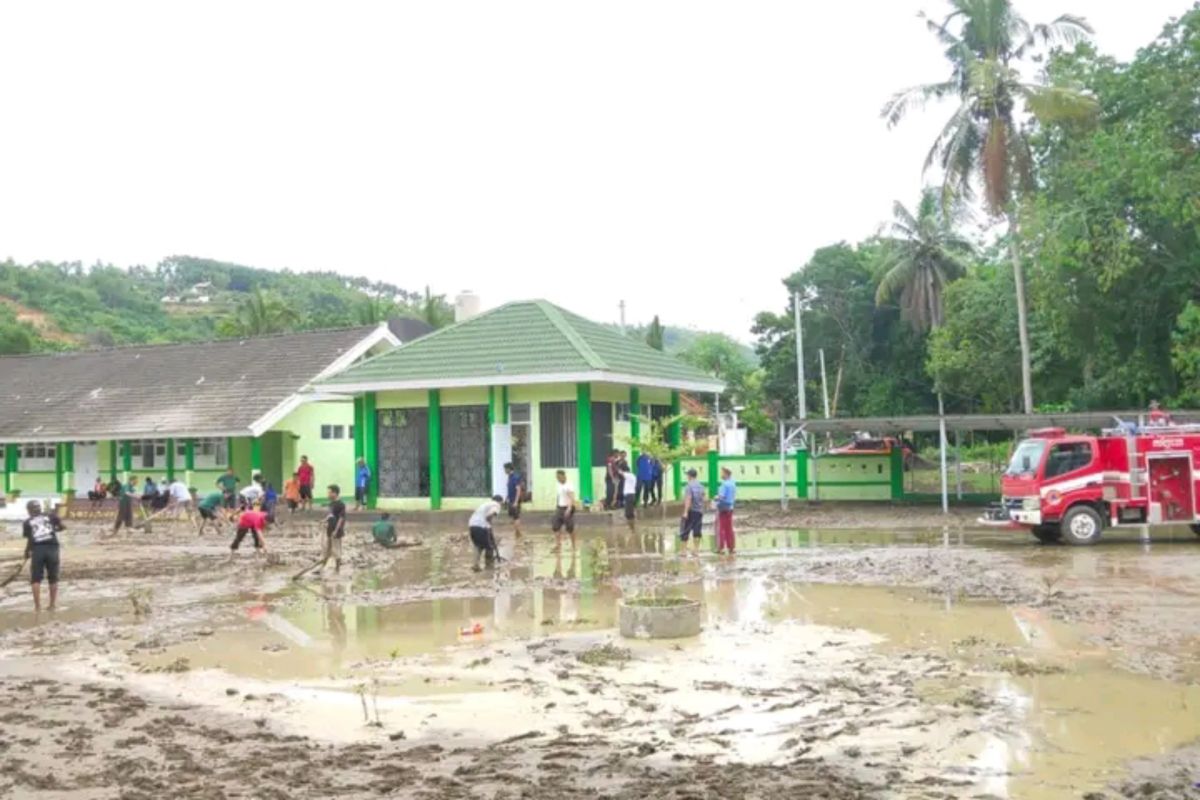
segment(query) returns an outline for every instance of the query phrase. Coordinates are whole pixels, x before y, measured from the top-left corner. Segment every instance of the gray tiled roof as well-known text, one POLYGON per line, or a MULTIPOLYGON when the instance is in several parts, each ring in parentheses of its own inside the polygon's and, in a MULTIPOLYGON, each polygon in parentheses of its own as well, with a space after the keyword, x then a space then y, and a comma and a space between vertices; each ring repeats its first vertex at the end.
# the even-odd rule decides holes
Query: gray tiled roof
POLYGON ((377 330, 375 326, 197 343, 125 347, 41 355, 0 357, 0 443, 15 440, 81 440, 249 434, 252 424, 308 385, 326 368, 377 330))

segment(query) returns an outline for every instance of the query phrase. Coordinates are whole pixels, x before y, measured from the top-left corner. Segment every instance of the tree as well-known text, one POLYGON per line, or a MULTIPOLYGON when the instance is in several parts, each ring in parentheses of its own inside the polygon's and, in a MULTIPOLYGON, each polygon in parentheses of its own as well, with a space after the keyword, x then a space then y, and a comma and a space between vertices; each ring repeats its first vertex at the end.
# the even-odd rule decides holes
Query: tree
POLYGON ((658 315, 655 315, 646 333, 645 341, 651 348, 661 351, 664 349, 664 330, 658 315))
POLYGON ((386 322, 399 314, 399 307, 393 299, 379 295, 365 295, 358 306, 357 315, 358 322, 363 325, 375 325, 386 322))
POLYGON ((879 266, 880 281, 876 290, 875 303, 881 306, 897 297, 901 317, 917 331, 924 332, 941 325, 943 318, 942 296, 947 284, 964 276, 967 270, 964 260, 972 251, 972 244, 955 232, 955 212, 959 206, 946 206, 940 202, 936 191, 927 188, 922 194, 916 216, 897 200, 894 205, 891 238, 884 239, 879 266))
POLYGON ((926 169, 936 163, 944 172, 944 195, 952 200, 970 198, 972 179, 982 182, 985 206, 990 213, 1007 219, 1017 309, 1024 407, 1027 414, 1033 411, 1032 372, 1024 279, 1021 259, 1016 196, 1018 190, 1032 190, 1033 163, 1026 130, 1019 125, 1019 102, 1041 123, 1072 122, 1093 116, 1096 110, 1095 100, 1068 84, 1045 85, 1026 81, 1016 66, 1039 45, 1070 44, 1084 40, 1092 31, 1084 19, 1064 14, 1048 25, 1031 25, 1014 10, 1011 0, 949 0, 952 10, 940 24, 926 17, 926 24, 937 37, 951 66, 951 76, 942 82, 910 88, 895 95, 881 112, 892 127, 909 111, 931 100, 957 95, 959 104, 929 152, 925 165, 926 169))
POLYGON ((753 364, 746 356, 741 345, 730 337, 721 333, 704 333, 699 335, 682 351, 678 354, 681 359, 701 370, 725 382, 727 386, 727 393, 734 392, 742 384, 745 377, 753 368, 753 364))
POLYGON ((231 318, 224 320, 221 325, 221 331, 227 335, 248 336, 258 336, 284 332, 299 321, 298 315, 277 296, 256 287, 250 294, 239 302, 231 318))
POLYGON ((1178 404, 1190 407, 1200 406, 1200 304, 1190 301, 1178 318, 1172 340, 1172 361, 1182 384, 1180 393, 1176 400, 1178 404))
POLYGON ((35 338, 28 326, 16 323, 5 323, 0 325, 0 355, 18 355, 30 353, 34 350, 35 338))
POLYGON ((424 292, 424 297, 417 309, 417 317, 436 329, 444 327, 454 322, 455 317, 454 310, 445 299, 445 295, 436 295, 432 294, 430 287, 426 286, 424 292))

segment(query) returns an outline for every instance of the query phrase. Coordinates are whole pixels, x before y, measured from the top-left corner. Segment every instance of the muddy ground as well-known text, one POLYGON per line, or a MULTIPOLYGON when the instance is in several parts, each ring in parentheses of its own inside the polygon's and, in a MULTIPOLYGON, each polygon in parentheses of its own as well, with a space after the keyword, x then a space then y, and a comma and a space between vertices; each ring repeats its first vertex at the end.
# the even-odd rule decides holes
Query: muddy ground
MULTIPOLYGON (((546 532, 530 532, 520 541, 500 528, 502 562, 494 571, 471 572, 469 545, 458 532, 404 530, 415 546, 383 551, 352 530, 343 571, 292 582, 318 549, 316 523, 294 522, 270 533, 268 559, 243 552, 230 562, 226 539, 165 527, 109 539, 81 524, 66 534, 61 609, 36 616, 20 581, 0 596, 0 796, 62 798, 524 797, 707 798, 745 797, 912 798, 1200 797, 1200 602, 1200 540, 1185 530, 1144 542, 1126 536, 1086 549, 1039 546, 1023 538, 973 530, 968 515, 934 526, 925 511, 857 509, 841 519, 827 506, 786 517, 768 507, 745 514, 737 558, 681 558, 670 532, 649 522, 640 531, 588 531, 576 552, 552 553, 546 532), (615 630, 618 598, 653 594, 683 596, 703 602, 705 629, 698 639, 670 643, 620 639, 615 630)), ((19 559, 19 542, 10 535, 0 543, 0 574, 19 559)))

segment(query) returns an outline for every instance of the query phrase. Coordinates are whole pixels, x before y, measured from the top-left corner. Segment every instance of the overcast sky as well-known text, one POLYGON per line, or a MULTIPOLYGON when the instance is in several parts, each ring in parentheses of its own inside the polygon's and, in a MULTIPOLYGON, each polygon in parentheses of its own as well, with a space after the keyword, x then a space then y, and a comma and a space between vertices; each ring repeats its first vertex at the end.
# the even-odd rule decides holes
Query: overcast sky
MULTIPOLYGON (((913 202, 921 186, 921 163, 945 112, 931 109, 889 132, 877 114, 892 91, 946 74, 937 46, 915 14, 945 12, 941 0, 710 2, 698 0, 335 2, 38 2, 0 4, 0 257, 153 265, 169 254, 190 254, 274 269, 329 269, 453 295, 469 287, 488 305, 540 296, 597 319, 616 320, 622 298, 631 323, 659 314, 668 323, 722 330, 747 340, 753 314, 785 304, 780 281, 824 244, 869 236, 889 214, 893 199, 913 202)), ((1101 49, 1127 59, 1191 0, 1019 0, 1018 6, 1034 22, 1068 11, 1088 16, 1101 49)))

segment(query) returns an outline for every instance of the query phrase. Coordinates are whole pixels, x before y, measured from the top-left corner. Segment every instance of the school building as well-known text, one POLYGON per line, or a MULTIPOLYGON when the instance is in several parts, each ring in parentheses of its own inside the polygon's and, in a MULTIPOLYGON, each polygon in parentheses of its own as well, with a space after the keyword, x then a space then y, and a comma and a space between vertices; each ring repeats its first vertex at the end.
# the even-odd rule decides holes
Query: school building
POLYGON ((278 488, 304 454, 314 463, 319 488, 334 481, 352 490, 356 439, 363 434, 355 419, 355 403, 346 397, 314 391, 314 384, 362 361, 394 349, 401 341, 386 324, 368 327, 295 333, 199 343, 140 346, 0 358, 0 476, 5 494, 36 498, 86 492, 98 477, 105 481, 131 475, 174 478, 178 475, 199 492, 208 490, 223 471, 231 466, 244 483, 257 471, 278 488))
MULTIPOLYGON (((566 470, 580 500, 597 505, 604 495, 605 455, 614 447, 632 450, 621 438, 640 435, 640 418, 663 419, 679 413, 682 393, 715 393, 723 390, 722 382, 615 329, 590 321, 543 300, 513 302, 464 320, 401 347, 345 369, 316 383, 317 392, 353 397, 356 452, 365 457, 373 472, 372 497, 378 507, 396 509, 460 509, 472 507, 504 486, 502 464, 511 460, 525 477, 536 509, 550 509, 555 505, 555 471, 566 470)), ((664 477, 664 500, 677 498, 682 480, 678 463, 664 477)), ((678 443, 682 430, 674 424, 669 435, 678 443)))

